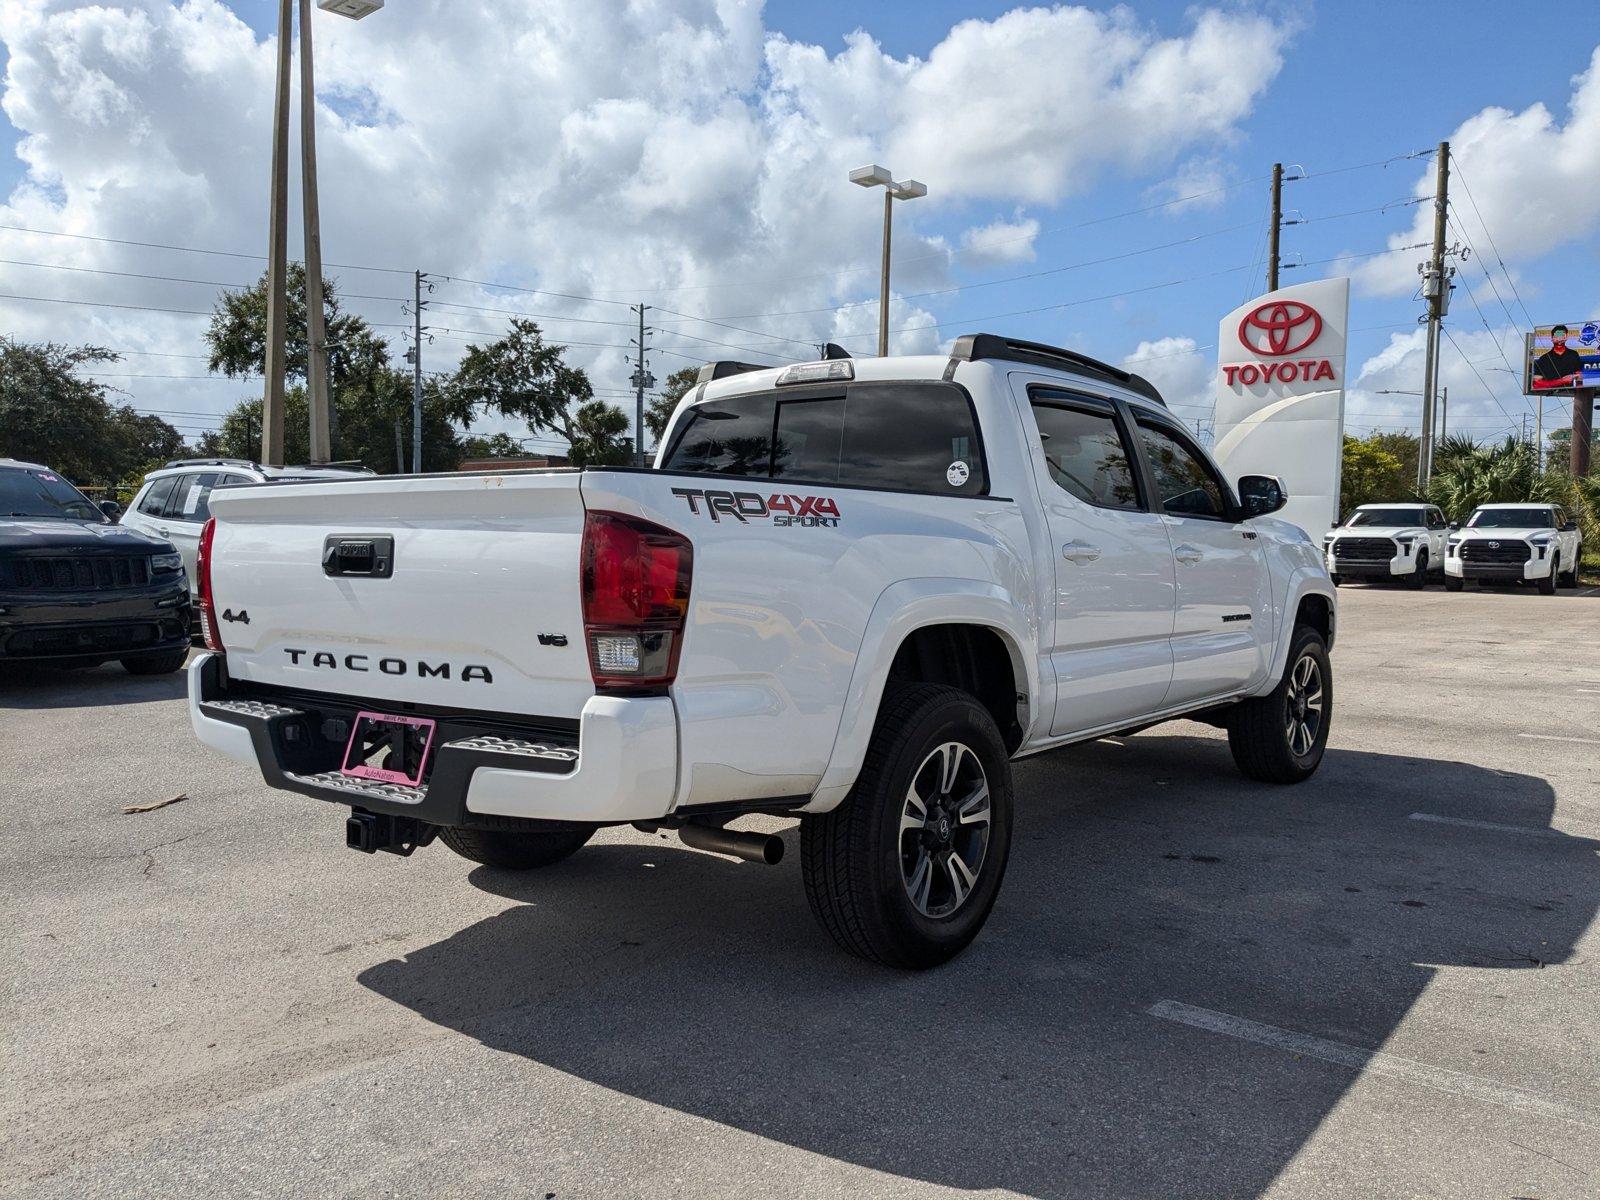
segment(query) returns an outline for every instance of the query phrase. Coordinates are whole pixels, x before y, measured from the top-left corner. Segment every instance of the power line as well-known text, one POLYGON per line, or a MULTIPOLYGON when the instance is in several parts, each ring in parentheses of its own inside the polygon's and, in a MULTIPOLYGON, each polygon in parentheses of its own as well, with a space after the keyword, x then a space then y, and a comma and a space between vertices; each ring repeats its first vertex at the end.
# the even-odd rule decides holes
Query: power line
MULTIPOLYGON (((42 230, 21 226, 0 224, 0 230, 43 236, 59 237, 105 244, 112 244, 258 261, 266 261, 266 256, 237 252, 205 249, 172 244, 147 242, 57 231, 42 230)), ((410 275, 412 271, 395 268, 338 263, 324 263, 325 266, 339 269, 410 275)))
POLYGON ((1496 393, 1492 390, 1479 372, 1477 368, 1466 355, 1454 338, 1448 327, 1441 324, 1441 329, 1464 362, 1468 365, 1481 385, 1508 421, 1515 425, 1516 421, 1505 407, 1496 393))
POLYGON ((1452 160, 1456 176, 1460 181, 1494 255, 1530 327, 1535 324, 1533 319, 1523 303, 1514 281, 1492 238, 1492 234, 1477 205, 1469 185, 1462 171, 1459 156, 1452 160))

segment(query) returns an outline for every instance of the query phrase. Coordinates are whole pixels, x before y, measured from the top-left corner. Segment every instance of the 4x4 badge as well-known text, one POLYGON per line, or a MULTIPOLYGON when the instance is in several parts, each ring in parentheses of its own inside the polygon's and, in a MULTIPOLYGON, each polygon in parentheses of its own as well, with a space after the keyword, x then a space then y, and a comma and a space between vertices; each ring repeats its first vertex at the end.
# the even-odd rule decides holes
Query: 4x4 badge
POLYGON ((250 620, 247 610, 241 610, 236 614, 230 609, 223 611, 222 620, 232 623, 242 623, 248 625, 250 620))

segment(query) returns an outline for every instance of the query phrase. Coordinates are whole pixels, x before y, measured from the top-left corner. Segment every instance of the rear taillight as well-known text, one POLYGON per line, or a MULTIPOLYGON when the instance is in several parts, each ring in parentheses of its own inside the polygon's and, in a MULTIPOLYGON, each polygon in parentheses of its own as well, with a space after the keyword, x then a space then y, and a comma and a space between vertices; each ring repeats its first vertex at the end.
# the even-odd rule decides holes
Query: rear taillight
POLYGON ((582 554, 581 583, 586 643, 595 686, 604 692, 655 691, 668 685, 675 679, 688 608, 693 554, 691 541, 679 533, 637 518, 616 513, 592 511, 586 514, 582 554))
POLYGON ((212 589, 212 550, 215 533, 215 518, 209 518, 204 525, 198 544, 196 572, 199 601, 199 616, 204 642, 208 649, 220 653, 225 653, 216 617, 212 589))

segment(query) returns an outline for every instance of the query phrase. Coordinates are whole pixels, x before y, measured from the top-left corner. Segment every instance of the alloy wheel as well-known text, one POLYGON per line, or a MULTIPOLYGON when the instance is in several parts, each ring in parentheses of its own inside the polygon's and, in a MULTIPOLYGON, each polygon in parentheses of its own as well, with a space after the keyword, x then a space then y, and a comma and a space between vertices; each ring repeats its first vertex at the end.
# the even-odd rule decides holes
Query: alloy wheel
POLYGON ((1321 667, 1315 656, 1305 653, 1295 664, 1290 674, 1286 691, 1286 720, 1285 731, 1290 751, 1297 756, 1304 756, 1310 753, 1315 744, 1322 725, 1324 691, 1321 667))
POLYGON ((935 748, 915 771, 904 801, 900 825, 899 850, 903 884, 916 910, 924 916, 937 919, 951 916, 965 904, 975 890, 985 862, 991 831, 990 787, 981 762, 971 748, 960 742, 946 742, 935 748))

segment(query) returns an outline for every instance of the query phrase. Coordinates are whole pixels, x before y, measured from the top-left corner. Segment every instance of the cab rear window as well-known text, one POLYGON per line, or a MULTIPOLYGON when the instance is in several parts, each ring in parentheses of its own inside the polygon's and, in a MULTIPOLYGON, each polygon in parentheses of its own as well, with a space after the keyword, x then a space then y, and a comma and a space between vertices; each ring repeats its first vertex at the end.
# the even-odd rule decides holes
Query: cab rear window
POLYGON ((665 470, 688 473, 713 473, 798 482, 965 496, 986 494, 987 479, 976 422, 969 399, 962 389, 943 383, 866 382, 839 389, 777 390, 704 403, 692 409, 663 464, 665 470))

